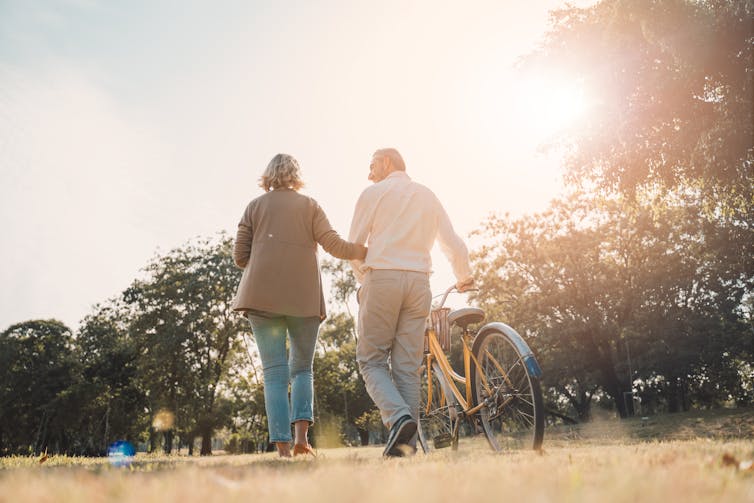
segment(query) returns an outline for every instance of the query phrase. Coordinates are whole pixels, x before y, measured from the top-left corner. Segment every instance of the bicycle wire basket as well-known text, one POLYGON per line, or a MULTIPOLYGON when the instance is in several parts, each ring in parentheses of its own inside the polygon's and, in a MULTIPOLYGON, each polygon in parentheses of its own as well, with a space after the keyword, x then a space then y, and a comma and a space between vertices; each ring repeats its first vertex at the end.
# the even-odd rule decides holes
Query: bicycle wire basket
MULTIPOLYGON (((431 327, 434 331, 442 349, 449 352, 451 344, 451 335, 450 324, 448 321, 448 315, 452 309, 445 307, 442 308, 432 309, 430 315, 431 323, 431 327)), ((428 345, 428 338, 425 338, 425 352, 429 350, 428 345)))

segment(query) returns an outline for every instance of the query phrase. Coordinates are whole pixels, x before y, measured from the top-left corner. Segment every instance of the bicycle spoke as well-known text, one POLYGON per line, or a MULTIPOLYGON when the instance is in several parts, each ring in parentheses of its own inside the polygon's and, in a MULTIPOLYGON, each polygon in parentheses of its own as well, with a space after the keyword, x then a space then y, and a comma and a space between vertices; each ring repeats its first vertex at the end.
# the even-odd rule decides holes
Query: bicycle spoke
POLYGON ((491 332, 484 335, 476 350, 481 356, 477 371, 484 375, 487 385, 492 391, 477 389, 477 400, 488 405, 480 410, 481 423, 488 436, 493 436, 489 443, 494 447, 530 447, 537 444, 537 434, 541 443, 541 423, 538 423, 538 411, 542 407, 540 395, 535 396, 533 387, 525 365, 515 346, 500 332, 491 332))

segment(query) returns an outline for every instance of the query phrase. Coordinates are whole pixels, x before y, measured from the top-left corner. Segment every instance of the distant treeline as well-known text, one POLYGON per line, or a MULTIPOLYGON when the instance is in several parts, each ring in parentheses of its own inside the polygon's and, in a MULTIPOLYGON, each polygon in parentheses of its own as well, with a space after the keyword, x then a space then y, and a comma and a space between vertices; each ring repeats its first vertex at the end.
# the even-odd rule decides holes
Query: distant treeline
MULTIPOLYGON (((229 308, 241 273, 233 263, 231 239, 197 240, 155 259, 146 267, 146 279, 137 280, 120 296, 95 307, 76 333, 57 320, 33 320, 13 325, 0 334, 0 451, 3 455, 51 452, 81 455, 103 455, 112 441, 126 440, 170 453, 174 447, 186 446, 191 454, 196 440, 201 440, 200 454, 211 454, 213 436, 222 428, 226 434, 226 450, 250 452, 266 448, 268 443, 260 363, 247 321, 229 308)), ((367 443, 371 435, 379 440, 383 430, 356 369, 354 323, 349 315, 336 312, 322 326, 315 365, 317 430, 334 434, 335 438, 322 436, 320 442, 367 443)), ((333 274, 335 296, 345 287, 344 296, 353 291, 353 276, 345 273, 344 264, 324 263, 324 268, 333 274)))

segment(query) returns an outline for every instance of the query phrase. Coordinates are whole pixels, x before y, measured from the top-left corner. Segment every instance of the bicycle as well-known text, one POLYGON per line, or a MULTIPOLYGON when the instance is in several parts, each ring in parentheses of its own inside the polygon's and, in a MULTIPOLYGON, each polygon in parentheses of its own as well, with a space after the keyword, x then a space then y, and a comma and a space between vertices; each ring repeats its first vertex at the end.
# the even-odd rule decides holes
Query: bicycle
POLYGON ((456 287, 452 286, 446 290, 438 307, 431 311, 425 333, 425 352, 421 379, 422 387, 418 431, 418 440, 425 453, 448 446, 457 449, 461 430, 470 437, 484 433, 491 448, 496 452, 506 448, 541 448, 544 431, 544 412, 540 380, 542 372, 531 350, 522 337, 512 327, 500 322, 487 323, 473 335, 468 327, 482 322, 486 316, 482 308, 468 307, 452 311, 444 306, 447 297, 456 287), (450 329, 452 325, 460 326, 464 376, 455 372, 446 354, 450 349, 450 329), (456 384, 463 388, 463 393, 456 384))

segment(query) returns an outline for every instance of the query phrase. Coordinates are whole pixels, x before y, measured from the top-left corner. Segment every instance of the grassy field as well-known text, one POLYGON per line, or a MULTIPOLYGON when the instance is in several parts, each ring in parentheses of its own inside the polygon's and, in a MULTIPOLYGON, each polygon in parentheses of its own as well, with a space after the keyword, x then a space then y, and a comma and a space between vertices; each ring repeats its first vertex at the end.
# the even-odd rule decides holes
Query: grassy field
POLYGON ((317 459, 278 460, 274 454, 195 458, 138 455, 129 468, 115 468, 105 459, 53 456, 41 465, 37 458, 0 458, 0 501, 77 502, 135 501, 140 503, 174 501, 374 502, 427 501, 556 501, 572 502, 697 501, 754 502, 754 409, 701 412, 622 421, 598 420, 585 426, 548 429, 543 453, 523 452, 490 453, 483 441, 465 443, 457 453, 447 449, 408 459, 382 460, 381 447, 322 449, 317 459))

